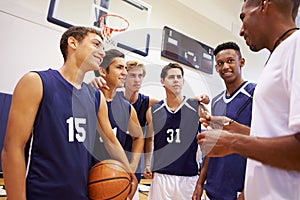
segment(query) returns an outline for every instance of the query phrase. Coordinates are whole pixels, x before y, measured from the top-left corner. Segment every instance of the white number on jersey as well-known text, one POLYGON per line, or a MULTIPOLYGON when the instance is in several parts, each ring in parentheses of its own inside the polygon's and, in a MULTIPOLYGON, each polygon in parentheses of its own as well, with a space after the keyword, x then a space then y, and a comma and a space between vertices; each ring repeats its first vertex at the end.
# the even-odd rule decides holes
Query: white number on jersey
POLYGON ((181 142, 180 137, 180 129, 172 130, 174 129, 168 129, 167 132, 168 137, 167 138, 167 142, 170 143, 174 143, 172 142, 179 143, 181 142), (174 142, 174 134, 176 131, 175 137, 176 137, 174 142))
MULTIPOLYGON (((112 129, 115 136, 117 135, 117 127, 116 127, 112 129)), ((99 138, 100 142, 103 142, 103 140, 101 136, 99 138)))
POLYGON ((76 137, 77 141, 80 142, 84 142, 86 138, 86 130, 81 126, 86 124, 86 119, 84 118, 75 118, 71 117, 65 121, 68 123, 69 141, 70 142, 74 142, 74 134, 76 137), (75 128, 77 132, 75 135, 74 131, 74 125, 75 123, 75 128))

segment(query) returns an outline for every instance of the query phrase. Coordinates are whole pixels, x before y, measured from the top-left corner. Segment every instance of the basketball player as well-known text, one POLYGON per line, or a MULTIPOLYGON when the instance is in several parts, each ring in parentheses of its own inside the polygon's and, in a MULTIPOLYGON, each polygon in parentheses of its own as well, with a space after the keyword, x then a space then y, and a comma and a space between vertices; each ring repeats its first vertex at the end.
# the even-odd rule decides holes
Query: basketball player
MULTIPOLYGON (((125 84, 125 88, 124 92, 117 92, 117 95, 121 95, 129 101, 135 109, 138 116, 139 121, 144 133, 144 129, 146 125, 146 113, 149 107, 158 102, 158 100, 154 98, 150 97, 139 92, 142 85, 143 80, 146 74, 146 70, 144 64, 136 60, 130 60, 126 62, 127 70, 127 74, 125 84)), ((100 73, 96 72, 99 77, 97 77, 89 83, 99 89, 110 89, 104 77, 104 79, 100 77, 100 73)), ((131 152, 132 146, 132 141, 131 136, 127 134, 126 143, 124 148, 127 152, 131 152)), ((209 97, 203 94, 194 98, 200 102, 207 104, 209 103, 209 97)), ((144 168, 141 167, 138 169, 136 175, 139 182, 141 178, 141 171, 142 173, 144 168)))
MULTIPOLYGON (((143 80, 146 74, 146 70, 144 64, 138 61, 134 60, 130 60, 126 62, 127 70, 128 73, 126 78, 125 85, 125 89, 123 94, 123 92, 119 93, 130 102, 135 109, 137 113, 139 121, 140 124, 143 130, 143 134, 146 131, 144 131, 146 124, 146 113, 149 107, 158 102, 158 100, 154 98, 148 96, 141 93, 139 93, 139 91, 142 85, 143 80)), ((144 168, 142 162, 143 164, 144 159, 141 159, 137 170, 136 175, 138 182, 141 180, 142 173, 144 168)), ((130 152, 132 147, 132 138, 127 136, 126 140, 125 149, 126 151, 130 152)))
POLYGON ((223 156, 232 153, 237 153, 249 158, 247 161, 245 185, 245 199, 299 199, 300 195, 300 123, 300 79, 298 78, 300 62, 299 51, 300 53, 300 33, 295 23, 295 18, 299 5, 299 0, 261 0, 257 1, 249 0, 245 0, 243 4, 240 16, 243 24, 239 34, 244 38, 252 51, 259 51, 264 48, 268 49, 271 53, 265 65, 262 73, 256 87, 253 99, 253 109, 250 136, 238 134, 232 134, 225 131, 210 131, 198 135, 199 143, 211 151, 206 153, 210 156, 223 156))
POLYGON ((147 118, 149 123, 147 132, 145 164, 146 166, 144 174, 145 178, 153 178, 148 197, 151 200, 161 199, 159 200, 180 200, 191 199, 196 182, 199 168, 197 159, 197 152, 198 148, 196 137, 198 131, 200 111, 200 107, 198 102, 192 99, 187 98, 182 95, 182 90, 184 82, 183 78, 184 72, 182 67, 175 63, 170 63, 163 68, 161 74, 161 82, 166 92, 166 99, 154 104, 147 112, 147 118), (151 153, 153 153, 153 163, 151 163, 151 153))
MULTIPOLYGON (((120 144, 114 135, 107 116, 107 107, 102 93, 87 85, 82 82, 86 72, 98 69, 104 55, 101 34, 95 29, 75 26, 67 30, 61 37, 60 47, 64 58, 64 65, 57 70, 49 69, 45 71, 29 72, 22 77, 14 90, 2 157, 6 191, 8 199, 12 200, 39 199, 47 200, 72 199, 88 199, 87 182, 89 170, 93 163, 93 159, 89 151, 93 149, 93 141, 95 137, 97 124, 102 130, 102 134, 105 138, 106 146, 114 159, 119 160, 125 164, 128 170, 131 168, 120 144)), ((135 176, 131 173, 133 186, 130 196, 136 191, 137 183, 135 176)))
MULTIPOLYGON (((252 97, 256 85, 252 83, 243 80, 241 72, 246 60, 242 56, 239 46, 235 43, 231 42, 227 42, 217 46, 214 51, 216 66, 216 70, 225 83, 226 89, 212 99, 211 110, 213 116, 226 116, 228 117, 227 121, 233 120, 230 125, 226 125, 225 129, 234 124, 239 123, 249 127, 250 126, 251 121, 252 103, 252 97)), ((237 199, 239 195, 243 190, 246 164, 246 158, 243 157, 237 154, 231 154, 224 157, 214 158, 205 157, 204 161, 193 197, 194 200, 200 200, 203 190, 203 185, 208 199, 226 199, 230 200, 237 199)), ((250 130, 249 128, 247 134, 249 134, 250 130)))
MULTIPOLYGON (((123 148, 125 147, 127 133, 131 135, 132 141, 132 149, 130 149, 130 165, 133 172, 135 172, 137 168, 144 145, 143 133, 138 120, 137 115, 135 110, 129 102, 120 95, 116 95, 118 88, 124 87, 125 80, 127 75, 126 64, 124 59, 125 55, 121 52, 115 49, 110 50, 106 51, 106 55, 103 59, 100 70, 99 74, 102 74, 102 76, 106 82, 109 89, 100 88, 106 98, 108 109, 109 120, 116 135, 123 148)), ((97 156, 100 160, 106 159, 101 150, 101 140, 99 144, 95 146, 96 150, 97 156)), ((90 83, 95 86, 94 80, 90 83)))

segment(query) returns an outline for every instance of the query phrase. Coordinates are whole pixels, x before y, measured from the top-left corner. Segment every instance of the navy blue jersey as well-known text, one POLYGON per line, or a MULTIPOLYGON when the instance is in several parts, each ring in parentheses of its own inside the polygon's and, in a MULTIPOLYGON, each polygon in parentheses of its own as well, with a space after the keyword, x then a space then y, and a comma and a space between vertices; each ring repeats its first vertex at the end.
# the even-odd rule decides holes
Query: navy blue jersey
MULTIPOLYGON (((148 109, 149 105, 149 96, 143 95, 145 94, 138 93, 138 99, 132 105, 134 108, 137 114, 139 122, 141 126, 141 127, 145 127, 146 123, 146 113, 148 109)), ((116 92, 116 96, 119 95, 124 98, 124 99, 128 101, 125 97, 123 92, 116 92)))
MULTIPOLYGON (((244 183, 246 164, 246 158, 243 157, 237 154, 231 154, 226 156, 217 158, 210 158, 209 162, 206 182, 205 189, 209 198, 214 199, 223 199, 229 200, 236 199, 237 193, 242 191, 244 187, 244 183)), ((226 91, 224 91, 215 97, 212 101, 212 115, 219 116, 226 116, 240 123, 245 125, 250 126, 251 122, 252 112, 252 98, 256 84, 247 82, 245 82, 230 96, 226 96, 226 91)))
POLYGON ((148 109, 149 105, 149 96, 144 95, 140 93, 139 92, 137 101, 133 104, 132 104, 135 109, 137 113, 139 122, 141 126, 141 127, 145 127, 146 123, 146 113, 148 109))
POLYGON ((199 121, 198 108, 198 102, 191 99, 185 99, 176 111, 171 111, 163 100, 158 103, 153 105, 151 109, 154 132, 154 143, 153 162, 152 171, 164 174, 183 176, 193 176, 198 174, 198 165, 196 159, 197 148, 198 148, 196 137, 198 130, 199 121))
POLYGON ((37 72, 41 78, 43 86, 43 94, 32 132, 31 140, 27 144, 25 154, 27 162, 26 185, 26 191, 27 199, 31 200, 76 199, 81 200, 88 199, 87 192, 87 188, 88 172, 92 165, 92 157, 87 149, 92 149, 96 132, 96 128, 97 116, 100 103, 100 92, 83 83, 81 89, 77 89, 64 79, 58 71, 50 69, 46 71, 37 72))
MULTIPOLYGON (((107 102, 108 110, 108 115, 113 131, 115 134, 120 143, 123 148, 125 147, 127 134, 128 124, 130 118, 131 108, 131 104, 125 99, 121 96, 116 94, 114 98, 111 102, 107 102)), ((96 140, 95 148, 94 153, 95 157, 99 160, 103 160, 111 158, 111 157, 106 150, 103 143, 103 142, 101 138, 96 140)))
MULTIPOLYGON (((144 95, 139 93, 137 101, 133 104, 132 105, 134 108, 137 114, 140 125, 142 128, 143 132, 146 125, 146 113, 148 109, 149 105, 149 96, 144 95)), ((132 137, 129 135, 127 135, 126 142, 124 149, 127 151, 131 151, 132 147, 132 137)), ((123 94, 123 93, 120 92, 120 95, 122 95, 124 99, 125 98, 123 94)))
MULTIPOLYGON (((142 129, 143 133, 145 133, 146 119, 146 113, 148 109, 149 105, 149 96, 144 95, 139 93, 138 96, 138 98, 134 104, 132 104, 137 114, 140 125, 142 129)), ((132 142, 133 142, 132 138, 128 133, 126 136, 126 140, 124 148, 128 156, 128 159, 131 159, 131 155, 130 153, 132 150, 132 142)), ((144 169, 143 165, 142 167, 143 158, 143 154, 141 157, 141 162, 140 160, 136 173, 137 180, 140 181, 142 173, 144 169)), ((127 100, 125 97, 123 92, 117 92, 117 95, 119 95, 125 99, 126 100, 127 100)))

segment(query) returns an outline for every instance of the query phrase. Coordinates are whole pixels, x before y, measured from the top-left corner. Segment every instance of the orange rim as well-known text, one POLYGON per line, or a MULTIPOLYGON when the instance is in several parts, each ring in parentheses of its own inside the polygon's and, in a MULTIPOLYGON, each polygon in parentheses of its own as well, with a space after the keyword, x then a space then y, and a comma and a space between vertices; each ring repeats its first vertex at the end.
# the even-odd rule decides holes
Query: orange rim
POLYGON ((114 32, 121 32, 126 30, 129 26, 129 21, 123 17, 115 14, 105 14, 101 16, 99 20, 100 22, 100 26, 102 30, 102 34, 106 37, 110 37, 113 31, 114 32), (104 20, 107 17, 113 17, 118 18, 122 21, 125 22, 125 26, 123 27, 118 28, 108 27, 110 26, 106 24, 105 25, 104 20))

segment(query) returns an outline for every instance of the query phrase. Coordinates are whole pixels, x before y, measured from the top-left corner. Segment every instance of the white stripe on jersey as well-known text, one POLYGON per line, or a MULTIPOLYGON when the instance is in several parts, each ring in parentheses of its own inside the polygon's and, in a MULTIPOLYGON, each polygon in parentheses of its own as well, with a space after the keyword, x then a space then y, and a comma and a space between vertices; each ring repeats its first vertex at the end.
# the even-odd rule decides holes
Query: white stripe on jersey
POLYGON ((30 140, 30 146, 28 152, 28 159, 26 171, 26 177, 27 177, 29 170, 29 169, 31 158, 32 147, 34 135, 32 130, 31 142, 30 140))
POLYGON ((249 84, 251 83, 248 82, 246 83, 237 91, 236 91, 234 95, 227 99, 226 97, 226 93, 225 93, 227 91, 223 91, 225 92, 221 95, 222 98, 223 96, 223 100, 226 104, 232 101, 239 93, 243 93, 243 94, 247 95, 247 96, 252 98, 251 94, 248 93, 245 89, 245 87, 249 84))
POLYGON ((188 100, 185 96, 184 99, 185 100, 183 100, 175 111, 172 111, 169 107, 166 102, 166 100, 164 100, 162 105, 160 107, 153 111, 153 114, 161 109, 165 106, 166 108, 169 112, 174 114, 180 110, 183 106, 184 105, 185 105, 190 109, 196 112, 197 112, 191 105, 187 103, 187 99, 188 100))

